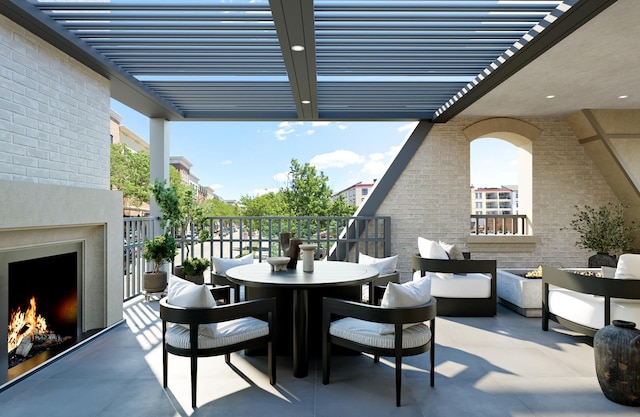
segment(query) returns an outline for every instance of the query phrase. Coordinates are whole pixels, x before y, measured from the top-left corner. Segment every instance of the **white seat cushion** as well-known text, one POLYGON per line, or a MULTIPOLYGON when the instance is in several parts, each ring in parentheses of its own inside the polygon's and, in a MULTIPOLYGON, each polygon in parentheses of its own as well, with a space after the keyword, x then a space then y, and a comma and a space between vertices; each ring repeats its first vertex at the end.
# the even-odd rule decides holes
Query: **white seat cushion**
MULTIPOLYGON (((198 348, 201 349, 222 347, 254 339, 268 335, 269 333, 268 323, 258 319, 249 317, 218 323, 215 337, 205 336, 199 332, 198 337, 198 348)), ((181 326, 173 326, 166 331, 166 342, 170 345, 179 348, 187 349, 190 347, 189 334, 189 330, 181 326)))
MULTIPOLYGON (((395 345, 395 336, 393 333, 380 335, 379 330, 379 323, 375 323, 354 318, 344 318, 331 323, 329 330, 330 334, 337 337, 370 346, 381 348, 393 349, 395 345)), ((403 349, 421 346, 427 343, 431 340, 431 332, 428 326, 423 323, 420 323, 403 330, 403 336, 402 347, 403 349)))
MULTIPOLYGON (((591 328, 598 329, 604 327, 604 297, 581 293, 567 289, 551 286, 549 293, 549 300, 548 304, 550 312, 558 316, 568 320, 591 328)), ((624 320, 634 322, 640 325, 640 300, 630 300, 614 298, 611 301, 611 321, 616 320, 624 320)))
MULTIPOLYGON (((486 274, 476 273, 468 273, 465 275, 454 274, 452 278, 442 278, 439 274, 433 273, 427 273, 427 277, 431 278, 431 295, 436 297, 459 298, 491 298, 491 276, 486 274)), ((420 271, 414 272, 414 280, 420 279, 420 271)))

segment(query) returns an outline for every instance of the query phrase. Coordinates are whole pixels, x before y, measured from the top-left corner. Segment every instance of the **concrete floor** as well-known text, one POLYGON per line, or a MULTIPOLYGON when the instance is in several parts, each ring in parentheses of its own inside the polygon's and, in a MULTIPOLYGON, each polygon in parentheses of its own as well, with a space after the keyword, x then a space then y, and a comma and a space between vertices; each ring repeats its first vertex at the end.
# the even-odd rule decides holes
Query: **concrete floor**
POLYGON ((278 357, 277 386, 271 387, 266 376, 266 361, 264 357, 246 357, 242 354, 232 354, 233 368, 225 365, 222 357, 199 359, 198 409, 191 409, 188 359, 169 356, 169 388, 162 390, 161 335, 157 300, 146 303, 139 300, 125 306, 126 322, 0 393, 0 416, 16 417, 42 415, 49 417, 87 416, 112 417, 132 416, 278 416, 314 417, 363 416, 483 416, 537 417, 640 416, 640 409, 619 405, 606 399, 599 388, 594 368, 593 349, 588 338, 576 335, 556 325, 548 332, 541 331, 539 318, 525 318, 501 307, 494 318, 438 318, 436 326, 436 387, 429 387, 428 353, 405 359, 403 370, 402 407, 395 408, 394 368, 384 357, 377 365, 366 355, 333 358, 331 384, 324 386, 321 381, 321 362, 312 357, 308 378, 293 378, 290 357, 278 357))

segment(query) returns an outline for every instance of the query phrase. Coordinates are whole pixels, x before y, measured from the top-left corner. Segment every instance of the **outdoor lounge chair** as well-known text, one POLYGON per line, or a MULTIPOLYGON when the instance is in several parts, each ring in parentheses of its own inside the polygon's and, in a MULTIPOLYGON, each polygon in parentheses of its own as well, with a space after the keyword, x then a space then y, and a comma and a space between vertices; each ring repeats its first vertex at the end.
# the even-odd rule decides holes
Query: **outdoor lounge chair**
POLYGON ((431 297, 429 302, 412 307, 389 308, 333 298, 323 298, 322 344, 323 384, 328 384, 330 379, 330 368, 331 346, 333 344, 357 351, 374 354, 374 362, 378 364, 380 356, 395 357, 396 395, 396 404, 399 408, 401 401, 402 357, 420 354, 430 350, 430 385, 434 387, 435 335, 436 299, 431 297), (341 320, 331 321, 339 316, 341 320), (387 330, 382 330, 382 326, 386 326, 387 330))
POLYGON ((166 297, 160 300, 160 316, 162 320, 163 368, 163 388, 168 387, 168 353, 191 358, 191 393, 192 407, 196 408, 197 376, 197 358, 225 354, 225 363, 230 364, 230 354, 239 350, 267 345, 268 353, 267 367, 270 383, 276 385, 276 357, 273 349, 274 321, 276 304, 274 298, 249 301, 220 306, 200 308, 181 307, 170 304, 166 297), (202 325, 209 326, 215 323, 215 327, 210 334, 203 334, 202 325), (266 316, 268 321, 259 320, 254 316, 266 316))

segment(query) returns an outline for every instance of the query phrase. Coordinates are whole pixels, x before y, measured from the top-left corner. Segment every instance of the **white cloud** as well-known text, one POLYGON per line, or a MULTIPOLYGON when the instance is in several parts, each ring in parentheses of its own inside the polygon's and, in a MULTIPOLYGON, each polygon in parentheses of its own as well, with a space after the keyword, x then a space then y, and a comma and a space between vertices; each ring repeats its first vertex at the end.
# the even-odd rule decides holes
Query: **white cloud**
POLYGON ((232 164, 232 161, 230 160, 223 160, 222 163, 222 165, 228 165, 232 164))
POLYGON ((278 173, 273 176, 272 177, 273 180, 278 183, 286 183, 289 179, 289 172, 280 172, 282 173, 278 173))
POLYGON ((349 127, 347 125, 343 124, 339 124, 338 127, 341 130, 345 130, 349 127))
POLYGON ((310 136, 314 134, 315 132, 315 130, 311 129, 310 129, 306 131, 306 134, 310 136))
POLYGON ((331 167, 342 168, 348 165, 361 164, 365 162, 365 158, 352 151, 342 150, 338 150, 333 152, 316 155, 310 160, 310 164, 319 169, 323 169, 331 167))
POLYGON ((274 132, 277 140, 286 140, 288 136, 295 133, 295 126, 304 124, 301 122, 282 122, 278 125, 279 129, 274 132))
POLYGON ((332 122, 320 121, 316 121, 312 122, 312 127, 325 126, 331 125, 329 124, 332 122))
POLYGON ((398 131, 405 131, 414 129, 417 124, 417 122, 412 122, 401 126, 398 129, 398 131))
POLYGON ((222 188, 224 188, 224 185, 220 184, 213 184, 209 186, 214 189, 214 192, 218 192, 216 191, 222 188))

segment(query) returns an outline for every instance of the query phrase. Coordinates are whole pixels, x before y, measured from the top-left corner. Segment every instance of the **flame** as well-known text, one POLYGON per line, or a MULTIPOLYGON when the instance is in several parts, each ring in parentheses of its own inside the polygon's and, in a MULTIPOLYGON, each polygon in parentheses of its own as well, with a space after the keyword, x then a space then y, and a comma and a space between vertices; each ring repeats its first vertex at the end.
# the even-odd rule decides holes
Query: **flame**
POLYGON ((34 333, 47 333, 47 324, 45 319, 36 313, 37 309, 36 300, 33 295, 30 300, 30 307, 23 313, 20 308, 12 313, 8 328, 8 351, 10 352, 18 346, 24 337, 28 336, 32 338, 34 333))

